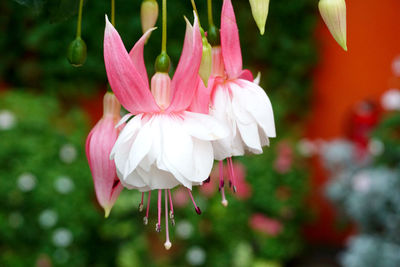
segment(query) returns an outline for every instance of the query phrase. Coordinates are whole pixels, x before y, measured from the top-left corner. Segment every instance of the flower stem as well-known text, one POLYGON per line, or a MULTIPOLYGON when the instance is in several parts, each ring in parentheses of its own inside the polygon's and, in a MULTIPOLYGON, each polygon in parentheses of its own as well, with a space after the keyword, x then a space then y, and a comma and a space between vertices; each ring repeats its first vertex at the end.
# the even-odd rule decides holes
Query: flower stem
POLYGON ((115 25, 115 0, 111 0, 111 22, 114 27, 115 25))
POLYGON ((76 38, 81 37, 81 26, 82 16, 83 4, 83 0, 80 0, 79 6, 78 19, 77 27, 77 31, 76 38))
POLYGON ((193 9, 194 10, 196 15, 198 19, 199 27, 201 28, 200 18, 199 17, 195 2, 194 0, 191 0, 191 2, 193 9))
POLYGON ((162 43, 161 52, 166 52, 167 34, 167 0, 162 0, 162 43))
POLYGON ((207 0, 208 14, 208 20, 209 26, 214 25, 213 21, 212 12, 212 0, 207 0))

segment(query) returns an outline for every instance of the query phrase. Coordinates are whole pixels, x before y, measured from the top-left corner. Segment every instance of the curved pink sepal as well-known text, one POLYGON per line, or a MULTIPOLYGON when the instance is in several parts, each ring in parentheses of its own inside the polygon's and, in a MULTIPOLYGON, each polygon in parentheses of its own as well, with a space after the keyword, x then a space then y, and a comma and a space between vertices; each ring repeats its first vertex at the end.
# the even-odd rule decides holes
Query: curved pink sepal
POLYGON ((189 107, 188 110, 189 111, 197 113, 209 114, 209 107, 211 91, 212 91, 214 83, 214 78, 212 77, 211 76, 208 82, 208 87, 206 87, 200 78, 199 76, 198 78, 197 87, 194 98, 193 98, 192 102, 189 107))
POLYGON ((231 0, 224 0, 222 9, 221 18, 221 31, 220 29, 221 46, 222 52, 225 68, 229 78, 237 78, 242 70, 242 58, 240 44, 239 35, 234 12, 232 5, 231 0))
POLYGON ((171 105, 167 108, 166 112, 186 110, 191 103, 196 90, 198 73, 201 61, 202 53, 202 44, 197 15, 195 15, 193 27, 190 24, 185 17, 185 19, 187 24, 184 43, 181 56, 175 73, 171 83, 172 97, 171 105))
POLYGON ((245 69, 243 70, 242 70, 238 78, 250 81, 251 82, 255 81, 254 80, 253 74, 252 74, 250 70, 246 69, 245 69))
POLYGON ((115 127, 115 119, 110 116, 102 118, 91 131, 88 136, 86 142, 86 153, 93 178, 95 189, 97 199, 99 203, 106 211, 107 214, 118 197, 123 187, 119 181, 116 171, 115 163, 109 159, 109 155, 118 136, 118 131, 115 127))
POLYGON ((136 68, 131 58, 127 52, 121 39, 118 33, 106 16, 106 26, 104 38, 104 57, 106 70, 109 83, 117 98, 124 107, 132 114, 158 112, 160 110, 155 101, 150 91, 148 84, 144 80, 142 76, 136 68))
POLYGON ((149 87, 149 85, 147 73, 144 60, 143 53, 145 43, 152 31, 156 29, 157 28, 152 28, 148 30, 142 35, 142 36, 136 43, 129 53, 130 58, 131 57, 132 61, 140 75, 142 76, 144 82, 146 83, 147 87, 149 87))

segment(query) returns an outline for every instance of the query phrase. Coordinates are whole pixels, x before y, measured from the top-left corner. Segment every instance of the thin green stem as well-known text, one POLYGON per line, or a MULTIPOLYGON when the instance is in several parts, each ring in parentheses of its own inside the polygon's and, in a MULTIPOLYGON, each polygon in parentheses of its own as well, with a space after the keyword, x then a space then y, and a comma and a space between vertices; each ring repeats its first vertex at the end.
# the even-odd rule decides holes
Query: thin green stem
POLYGON ((199 17, 195 2, 194 0, 191 0, 191 2, 193 9, 194 10, 196 15, 198 19, 199 27, 201 28, 200 20, 199 17))
POLYGON ((213 21, 212 10, 212 0, 207 0, 208 14, 208 20, 209 26, 214 25, 213 21))
POLYGON ((114 27, 115 25, 115 0, 111 0, 111 22, 114 27))
POLYGON ((78 16, 77 31, 76 38, 81 37, 81 28, 82 16, 83 4, 83 0, 80 0, 79 9, 78 16))
POLYGON ((162 43, 161 52, 166 52, 167 34, 167 0, 162 0, 162 43))

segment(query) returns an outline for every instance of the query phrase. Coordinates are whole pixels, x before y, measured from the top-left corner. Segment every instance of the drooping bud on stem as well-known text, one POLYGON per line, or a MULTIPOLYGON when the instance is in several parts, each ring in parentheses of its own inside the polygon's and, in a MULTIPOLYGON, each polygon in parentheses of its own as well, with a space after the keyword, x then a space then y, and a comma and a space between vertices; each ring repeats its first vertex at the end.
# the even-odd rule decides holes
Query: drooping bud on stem
POLYGON ((200 29, 202 36, 202 46, 203 44, 202 57, 201 62, 199 70, 199 74, 203 82, 206 87, 208 86, 208 80, 211 74, 212 66, 212 50, 211 46, 208 42, 207 38, 204 33, 205 32, 201 29, 200 29))
POLYGON ((265 31, 265 26, 269 10, 269 0, 249 0, 252 12, 253 17, 260 31, 260 34, 263 35, 265 31))
POLYGON ((346 5, 345 0, 319 0, 319 10, 322 17, 324 21, 331 33, 334 38, 343 49, 347 51, 346 23, 346 5))
POLYGON ((157 1, 155 0, 143 0, 141 6, 141 20, 142 30, 144 34, 147 30, 148 30, 154 27, 156 23, 158 18, 158 14, 159 10, 157 1))
POLYGON ((166 109, 170 105, 171 97, 171 80, 168 74, 164 72, 159 72, 155 73, 151 80, 151 91, 157 104, 162 110, 166 109))
POLYGON ((70 64, 75 67, 79 67, 83 65, 85 63, 87 56, 87 47, 85 43, 81 38, 82 37, 78 37, 73 41, 71 42, 68 48, 67 57, 70 64))

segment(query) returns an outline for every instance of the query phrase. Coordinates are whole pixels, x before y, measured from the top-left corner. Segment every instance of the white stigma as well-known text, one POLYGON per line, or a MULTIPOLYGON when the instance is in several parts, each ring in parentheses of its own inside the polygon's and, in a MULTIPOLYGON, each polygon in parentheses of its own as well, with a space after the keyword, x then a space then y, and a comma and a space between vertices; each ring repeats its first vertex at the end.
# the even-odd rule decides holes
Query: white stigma
POLYGON ((164 244, 165 249, 168 250, 172 247, 172 243, 170 241, 166 241, 164 244))

